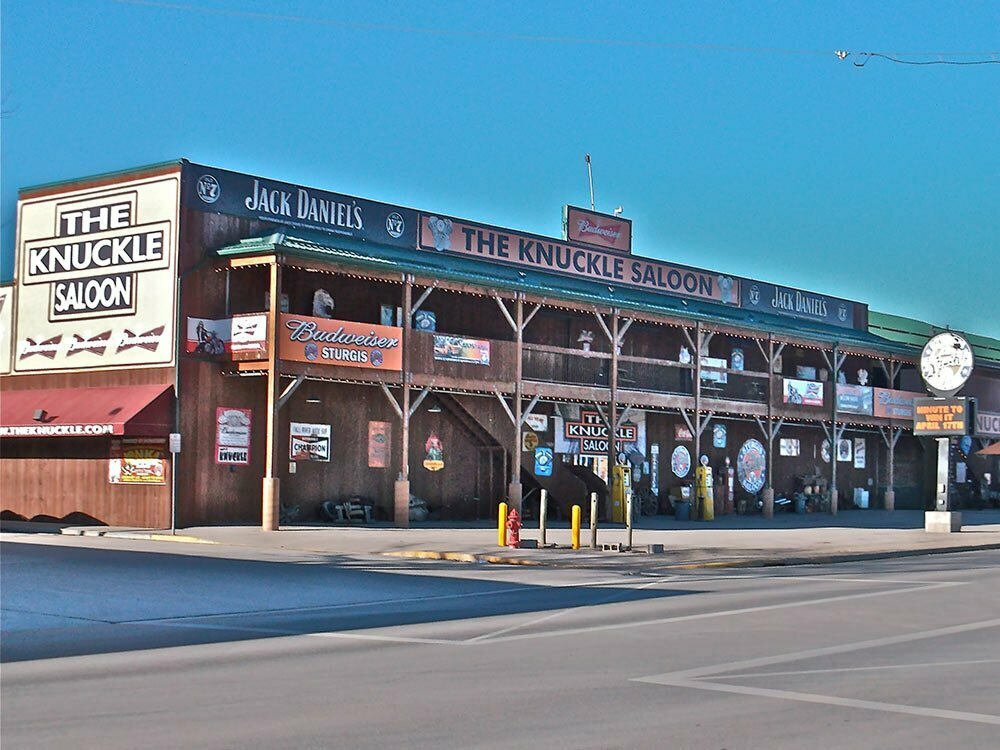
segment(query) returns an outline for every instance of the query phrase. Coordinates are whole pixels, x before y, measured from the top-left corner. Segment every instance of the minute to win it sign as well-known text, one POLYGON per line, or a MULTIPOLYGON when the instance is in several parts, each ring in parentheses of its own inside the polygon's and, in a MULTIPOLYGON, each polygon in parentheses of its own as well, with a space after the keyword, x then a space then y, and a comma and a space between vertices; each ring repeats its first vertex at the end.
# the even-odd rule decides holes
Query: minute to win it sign
POLYGON ((19 249, 17 337, 14 356, 14 371, 76 370, 172 363, 173 359, 174 282, 177 244, 176 233, 180 178, 176 173, 123 181, 91 190, 72 190, 19 201, 19 249))

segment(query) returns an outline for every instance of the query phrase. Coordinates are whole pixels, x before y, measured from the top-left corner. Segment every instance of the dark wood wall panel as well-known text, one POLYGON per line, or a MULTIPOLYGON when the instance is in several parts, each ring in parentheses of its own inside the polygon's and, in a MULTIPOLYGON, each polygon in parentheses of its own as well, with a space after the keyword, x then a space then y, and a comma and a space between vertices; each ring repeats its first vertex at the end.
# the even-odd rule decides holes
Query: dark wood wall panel
POLYGON ((178 459, 178 523, 192 525, 228 522, 260 522, 266 427, 266 377, 222 377, 219 363, 184 358, 181 367, 181 431, 184 448, 178 459), (228 466, 215 464, 216 407, 252 409, 250 462, 248 466, 228 466))
MULTIPOLYGON (((3 486, 1 507, 29 519, 39 515, 60 519, 72 514, 87 516, 107 525, 153 528, 168 528, 170 524, 170 461, 167 461, 166 484, 149 486, 111 485, 108 481, 110 437, 95 438, 58 438, 4 441, 0 461, 0 474, 3 486)), ((83 524, 86 518, 78 517, 70 520, 83 524)))

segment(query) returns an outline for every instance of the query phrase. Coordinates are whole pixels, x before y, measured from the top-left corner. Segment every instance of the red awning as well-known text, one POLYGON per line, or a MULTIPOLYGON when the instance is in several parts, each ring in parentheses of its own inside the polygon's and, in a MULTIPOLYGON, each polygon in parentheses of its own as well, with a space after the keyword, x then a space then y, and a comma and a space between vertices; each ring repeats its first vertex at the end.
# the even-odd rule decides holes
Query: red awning
POLYGON ((1000 455, 1000 442, 996 442, 989 446, 978 451, 977 455, 987 456, 994 455, 1000 455))
POLYGON ((108 435, 126 435, 158 436, 168 434, 173 422, 170 408, 172 397, 172 385, 144 385, 123 387, 105 387, 4 391, 0 395, 0 437, 82 437, 108 435))

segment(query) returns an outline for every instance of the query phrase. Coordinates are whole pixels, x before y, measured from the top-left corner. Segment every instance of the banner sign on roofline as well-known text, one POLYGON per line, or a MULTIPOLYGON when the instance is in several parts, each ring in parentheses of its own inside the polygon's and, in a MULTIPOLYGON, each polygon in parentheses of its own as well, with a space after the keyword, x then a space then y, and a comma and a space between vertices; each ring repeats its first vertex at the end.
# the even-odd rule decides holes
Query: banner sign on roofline
POLYGON ((823 324, 845 328, 859 328, 863 329, 867 327, 867 306, 863 304, 819 294, 752 280, 743 280, 741 305, 745 309, 815 321, 823 324))
POLYGON ((202 211, 238 216, 289 226, 314 229, 393 246, 411 248, 416 244, 416 213, 411 209, 206 166, 186 162, 183 172, 183 203, 186 207, 202 211))
POLYGON ((579 277, 592 281, 628 286, 735 306, 739 304, 740 281, 736 278, 650 259, 629 256, 616 252, 567 243, 535 235, 510 231, 436 215, 421 214, 418 248, 433 252, 446 252, 535 270, 579 277))

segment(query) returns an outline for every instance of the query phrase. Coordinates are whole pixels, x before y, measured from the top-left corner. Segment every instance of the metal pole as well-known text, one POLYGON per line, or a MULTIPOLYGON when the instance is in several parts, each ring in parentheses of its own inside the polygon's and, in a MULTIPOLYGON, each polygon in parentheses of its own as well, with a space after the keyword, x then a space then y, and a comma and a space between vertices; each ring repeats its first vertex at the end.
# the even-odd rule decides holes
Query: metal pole
POLYGON ((626 546, 628 550, 632 550, 633 526, 632 518, 633 508, 633 495, 630 489, 626 494, 626 503, 625 507, 626 517, 626 546))
POLYGON ((590 500, 591 500, 590 517, 590 544, 591 548, 596 549, 597 545, 597 493, 591 493, 590 500))
POLYGON ((573 550, 580 549, 581 507, 578 505, 573 505, 571 513, 571 545, 573 550))
POLYGON ((540 493, 539 521, 540 543, 542 547, 546 546, 547 536, 547 491, 543 488, 540 493))
POLYGON ((588 172, 588 176, 590 192, 590 201, 592 210, 595 210, 594 190, 593 185, 591 162, 591 158, 589 152, 585 156, 588 172))

